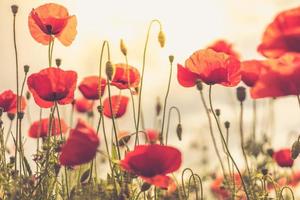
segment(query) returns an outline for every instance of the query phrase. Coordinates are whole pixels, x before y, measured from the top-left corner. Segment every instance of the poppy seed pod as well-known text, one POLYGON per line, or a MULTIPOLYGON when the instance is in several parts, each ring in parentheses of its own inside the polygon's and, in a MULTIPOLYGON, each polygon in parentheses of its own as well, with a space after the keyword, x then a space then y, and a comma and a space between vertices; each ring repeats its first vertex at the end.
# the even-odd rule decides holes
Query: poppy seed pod
POLYGON ((163 48, 165 45, 165 40, 166 40, 164 32, 161 30, 160 31, 158 35, 158 40, 160 44, 161 47, 163 48))
POLYGON ((112 80, 112 76, 114 71, 112 64, 110 61, 107 61, 106 66, 106 70, 105 68, 106 75, 109 80, 112 80))
POLYGON ((21 111, 22 112, 18 112, 17 115, 18 119, 23 119, 25 113, 21 111))
POLYGON ((224 122, 224 124, 226 129, 230 128, 230 123, 231 122, 228 121, 224 122))
POLYGON ((8 116, 9 120, 12 120, 10 121, 14 120, 16 115, 14 114, 16 113, 7 113, 7 118, 8 116))
POLYGON ((197 79, 196 82, 196 86, 199 91, 202 91, 203 89, 203 85, 201 80, 199 79, 197 79))
POLYGON ((174 57, 175 56, 171 55, 169 57, 169 62, 172 63, 173 63, 174 59, 174 57))
POLYGON ((221 114, 221 110, 219 109, 215 109, 215 114, 219 117, 221 114))
POLYGON ((300 143, 298 140, 294 142, 292 146, 292 159, 295 160, 298 156, 300 152, 300 143))
POLYGON ((15 16, 18 11, 18 6, 16 5, 12 5, 11 8, 12 13, 13 13, 15 16))
POLYGON ((56 58, 58 59, 55 59, 56 66, 59 67, 61 66, 62 60, 60 58, 56 58))
POLYGON ((176 130, 177 136, 180 141, 182 140, 182 126, 180 122, 177 126, 176 130))
POLYGON ((26 73, 30 72, 29 71, 30 66, 28 65, 24 65, 24 72, 26 73))
POLYGON ((246 91, 245 87, 242 86, 238 87, 237 88, 236 93, 237 91, 236 95, 237 93, 237 99, 241 102, 243 102, 246 98, 246 91))
POLYGON ((126 55, 127 57, 127 48, 122 38, 120 41, 120 47, 121 51, 125 57, 126 55))

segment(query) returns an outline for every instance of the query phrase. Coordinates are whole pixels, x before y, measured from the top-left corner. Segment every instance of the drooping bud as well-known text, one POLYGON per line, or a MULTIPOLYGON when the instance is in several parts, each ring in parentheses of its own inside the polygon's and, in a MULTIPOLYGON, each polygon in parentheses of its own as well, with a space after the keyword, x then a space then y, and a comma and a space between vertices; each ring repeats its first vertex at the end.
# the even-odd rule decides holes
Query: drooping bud
POLYGON ((127 48, 122 38, 120 41, 120 47, 121 51, 125 57, 126 55, 127 57, 127 48))
POLYGON ((172 64, 174 60, 174 56, 172 55, 170 55, 169 58, 169 62, 172 64))
POLYGON ((160 44, 161 47, 163 48, 165 45, 165 40, 166 40, 164 32, 161 30, 160 31, 158 35, 158 40, 160 44))
POLYGON ((230 122, 229 121, 225 121, 224 124, 225 128, 228 129, 230 128, 230 122))
POLYGON ((55 59, 56 66, 59 67, 61 66, 62 60, 60 58, 56 58, 58 59, 55 59))
POLYGON ((219 117, 221 113, 220 109, 215 109, 215 114, 219 117))
POLYGON ((182 140, 182 126, 180 122, 177 126, 176 131, 177 136, 180 141, 182 140))
POLYGON ((132 136, 128 133, 130 132, 125 131, 121 131, 117 134, 118 142, 119 146, 125 146, 125 143, 126 145, 129 141, 131 137, 132 136))
POLYGON ((110 80, 112 80, 112 78, 114 71, 112 64, 110 61, 107 61, 106 66, 106 70, 105 70, 107 78, 110 80))
POLYGON ((298 140, 294 142, 292 146, 292 159, 295 160, 298 156, 300 152, 300 143, 298 140))
POLYGON ((238 87, 236 93, 237 91, 236 95, 237 93, 237 99, 241 102, 243 102, 246 98, 246 88, 242 86, 240 86, 238 87))
POLYGON ((203 85, 201 80, 199 79, 197 79, 196 82, 196 86, 199 91, 202 91, 203 89, 203 85))
POLYGON ((159 116, 160 113, 162 108, 161 104, 160 99, 158 96, 156 102, 156 108, 155 106, 156 110, 156 116, 159 116))
POLYGON ((146 182, 144 182, 141 187, 141 191, 143 192, 148 190, 151 186, 152 185, 146 182))
POLYGON ((24 71, 26 75, 29 71, 30 66, 28 65, 24 65, 24 71))
POLYGON ((12 5, 11 8, 12 13, 13 13, 15 16, 18 11, 18 6, 16 5, 12 5))

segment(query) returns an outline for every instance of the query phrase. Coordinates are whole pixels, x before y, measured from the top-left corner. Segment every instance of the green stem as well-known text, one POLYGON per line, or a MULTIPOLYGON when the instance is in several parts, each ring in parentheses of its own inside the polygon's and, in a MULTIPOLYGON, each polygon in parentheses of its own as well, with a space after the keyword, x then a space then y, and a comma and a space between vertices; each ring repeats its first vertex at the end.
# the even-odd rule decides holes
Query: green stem
MULTIPOLYGON (((162 26, 159 20, 152 20, 149 25, 147 33, 146 40, 144 48, 143 57, 143 61, 141 75, 141 80, 139 89, 138 94, 138 103, 137 120, 137 124, 136 133, 138 132, 140 120, 141 110, 141 108, 142 93, 143 85, 144 74, 146 59, 146 55, 148 44, 150 33, 150 31, 152 26, 155 22, 159 24, 161 30, 162 28, 162 26)), ((135 146, 137 145, 138 141, 138 134, 136 134, 135 142, 135 146)))
POLYGON ((252 130, 253 140, 256 141, 256 128, 257 114, 257 108, 256 101, 254 98, 253 102, 253 106, 252 104, 253 110, 253 121, 252 130))
POLYGON ((212 91, 212 85, 210 85, 209 88, 209 98, 210 108, 213 115, 217 124, 218 129, 223 143, 224 143, 226 150, 237 171, 241 179, 246 196, 248 200, 250 200, 250 196, 249 196, 245 181, 244 180, 240 171, 235 161, 232 156, 226 143, 225 139, 223 135, 222 130, 219 123, 216 115, 213 108, 212 103, 212 99, 211 95, 212 91))
POLYGON ((162 119, 161 132, 160 131, 161 136, 160 139, 161 139, 160 143, 163 144, 163 137, 164 133, 163 135, 164 128, 165 118, 167 103, 167 101, 170 89, 171 84, 172 74, 173 63, 171 61, 170 63, 170 68, 169 77, 167 90, 164 101, 163 115, 162 119))
POLYGON ((165 142, 166 146, 168 142, 169 128, 171 115, 171 111, 174 110, 177 112, 178 118, 179 123, 181 124, 181 117, 179 109, 175 106, 173 106, 169 108, 168 119, 167 125, 166 136, 165 142))

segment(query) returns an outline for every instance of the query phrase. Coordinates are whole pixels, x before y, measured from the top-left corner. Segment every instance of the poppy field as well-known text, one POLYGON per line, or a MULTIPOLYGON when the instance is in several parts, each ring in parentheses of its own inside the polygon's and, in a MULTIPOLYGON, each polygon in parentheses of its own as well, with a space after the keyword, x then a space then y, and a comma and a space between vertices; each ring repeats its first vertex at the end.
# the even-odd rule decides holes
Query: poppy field
MULTIPOLYGON (((276 114, 280 115, 290 120, 296 120, 284 113, 277 113, 274 104, 279 100, 283 103, 287 97, 294 100, 285 107, 293 107, 295 113, 300 113, 300 6, 279 11, 266 25, 257 48, 252 50, 261 55, 260 59, 255 58, 245 59, 229 38, 217 38, 204 46, 200 46, 183 60, 176 60, 176 53, 167 56, 167 73, 161 72, 166 78, 160 86, 166 88, 156 99, 155 105, 145 104, 145 99, 154 98, 145 88, 149 83, 155 90, 155 76, 151 82, 145 80, 150 58, 154 60, 158 52, 151 52, 150 45, 162 50, 168 44, 168 38, 161 20, 155 19, 149 22, 141 55, 140 66, 136 66, 129 61, 130 44, 124 39, 118 38, 118 49, 113 49, 110 41, 103 39, 97 46, 97 52, 93 51, 89 52, 97 55, 96 73, 82 77, 78 71, 65 67, 64 59, 57 57, 56 50, 62 46, 65 52, 73 45, 81 31, 79 27, 80 19, 64 5, 56 3, 45 3, 31 9, 28 15, 27 24, 18 23, 18 14, 22 8, 15 4, 10 6, 11 21, 9 25, 12 31, 11 37, 13 50, 14 74, 4 74, 14 81, 14 87, 0 91, 0 200, 106 200, 186 200, 190 199, 203 200, 207 199, 228 200, 284 200, 299 199, 300 172, 298 168, 300 145, 299 126, 295 127, 295 133, 288 135, 288 130, 284 134, 290 139, 288 145, 279 148, 272 143, 277 123, 288 129, 285 120, 273 122, 276 114), (186 105, 173 105, 171 99, 175 96, 179 101, 187 95, 175 92, 173 80, 183 91, 196 93, 201 111, 198 118, 204 121, 204 125, 194 123, 196 133, 201 145, 194 141, 188 146, 184 140, 189 137, 191 130, 186 127, 184 118, 186 105), (40 53, 46 58, 39 68, 32 68, 30 63, 24 63, 19 53, 25 50, 18 47, 22 41, 18 26, 25 26, 32 40, 32 46, 43 46, 46 51, 40 53), (113 50, 122 55, 122 60, 115 59, 112 55, 113 50), (237 113, 235 120, 226 116, 226 112, 237 113), (198 164, 189 165, 186 161, 197 160, 202 158, 198 164), (235 108, 223 109, 221 102, 228 106, 236 105, 235 108), (224 97, 225 93, 231 95, 231 103, 224 97), (150 116, 149 107, 153 110, 154 116, 150 116), (189 148, 193 149, 193 153, 186 152, 189 148), (154 117, 153 125, 149 119, 154 117), (208 143, 204 137, 210 138, 208 143)), ((197 105, 188 105, 188 112, 194 112, 198 115, 197 105)), ((33 55, 31 60, 41 55, 33 55)))

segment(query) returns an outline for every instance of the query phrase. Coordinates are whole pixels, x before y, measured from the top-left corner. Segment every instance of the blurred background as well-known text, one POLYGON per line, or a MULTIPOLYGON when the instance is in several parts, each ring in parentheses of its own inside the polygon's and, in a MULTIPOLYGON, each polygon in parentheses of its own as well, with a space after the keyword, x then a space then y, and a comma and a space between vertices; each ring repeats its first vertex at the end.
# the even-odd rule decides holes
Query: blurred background
MULTIPOLYGON (((62 68, 76 70, 79 76, 78 83, 87 75, 96 75, 98 71, 98 59, 102 42, 108 40, 111 46, 112 61, 116 63, 125 61, 120 51, 119 46, 120 38, 124 39, 128 49, 129 64, 141 69, 143 51, 148 25, 152 19, 160 19, 166 36, 166 47, 161 49, 157 41, 158 26, 153 26, 151 33, 149 47, 146 59, 145 80, 143 92, 143 107, 146 128, 154 128, 155 105, 158 97, 163 101, 165 95, 170 68, 167 57, 171 54, 175 56, 175 64, 184 63, 185 59, 198 49, 204 48, 218 39, 224 39, 233 44, 235 50, 240 53, 242 59, 263 59, 256 51, 264 30, 278 12, 300 5, 298 0, 192 0, 179 1, 175 0, 154 0, 150 1, 140 0, 112 0, 108 1, 100 0, 52 0, 65 6, 71 15, 76 15, 78 22, 76 39, 70 47, 66 47, 58 42, 55 44, 53 58, 62 58, 62 68)), ((177 106, 181 112, 183 131, 183 140, 179 142, 175 133, 175 128, 177 124, 177 117, 173 116, 171 120, 170 137, 169 143, 180 148, 183 152, 185 167, 192 167, 201 174, 210 169, 218 169, 216 158, 209 135, 207 119, 198 92, 195 88, 183 88, 178 84, 176 76, 177 72, 176 65, 174 65, 171 89, 168 102, 168 107, 177 106), (212 168, 202 168, 198 166, 208 160, 212 168)), ((30 65, 30 73, 37 72, 48 65, 47 47, 38 43, 31 37, 28 27, 28 16, 31 9, 48 2, 43 0, 0 0, 0 92, 8 88, 16 92, 12 26, 13 18, 10 7, 13 3, 19 6, 17 17, 17 39, 20 67, 26 64, 30 65)), ((271 109, 269 101, 258 100, 258 134, 267 133, 272 139, 272 147, 277 148, 290 146, 299 134, 300 111, 295 97, 279 98, 273 104, 275 110, 271 109), (269 117, 270 112, 274 113, 273 117, 269 117), (268 124, 273 121, 273 127, 268 124)), ((235 89, 216 86, 213 92, 214 108, 221 108, 221 119, 230 121, 233 128, 230 134, 230 149, 240 165, 243 165, 239 144, 239 134, 236 130, 239 110, 238 103, 235 99, 235 89)), ((130 104, 126 116, 117 121, 119 129, 128 130, 133 130, 132 123, 128 123, 128 119, 132 117, 131 106, 130 104)), ((251 101, 249 99, 246 103, 245 120, 245 130, 246 134, 250 132, 252 115, 251 101)), ((35 140, 26 137, 29 123, 25 123, 24 136, 26 140, 26 153, 30 156, 34 151, 35 140)), ((30 121, 38 120, 38 108, 31 99, 29 105, 31 114, 30 121)), ((65 106, 63 110, 66 120, 71 106, 65 106)), ((42 117, 47 117, 46 111, 42 117)))

